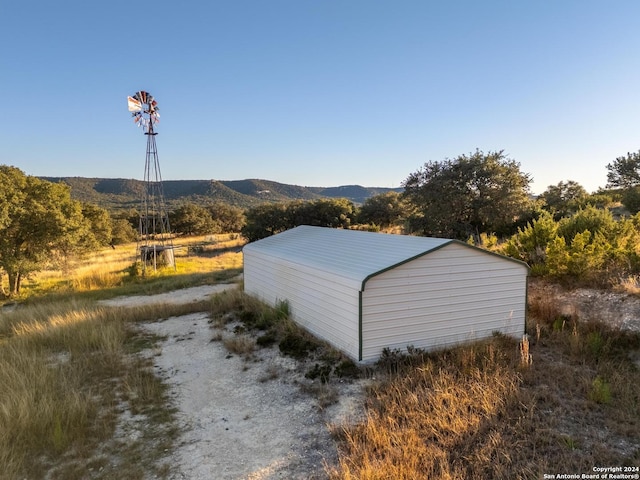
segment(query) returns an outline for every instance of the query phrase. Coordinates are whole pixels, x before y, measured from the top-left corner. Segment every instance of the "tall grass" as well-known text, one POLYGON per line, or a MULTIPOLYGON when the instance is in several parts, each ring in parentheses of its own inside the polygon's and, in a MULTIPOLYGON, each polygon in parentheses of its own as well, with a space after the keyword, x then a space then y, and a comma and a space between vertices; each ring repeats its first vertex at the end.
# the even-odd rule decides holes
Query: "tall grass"
POLYGON ((66 295, 70 293, 90 292, 94 298, 106 298, 110 296, 137 293, 145 286, 172 289, 217 282, 237 275, 241 272, 242 264, 241 248, 245 241, 236 235, 216 235, 214 236, 181 238, 176 240, 176 268, 163 268, 156 271, 148 270, 144 279, 135 275, 136 244, 118 245, 115 249, 108 247, 84 256, 70 259, 58 267, 46 269, 25 279, 20 299, 32 298, 48 294, 66 295), (197 250, 190 247, 197 245, 197 250))
POLYGON ((101 469, 103 477, 141 478, 146 474, 166 476, 171 468, 155 461, 166 454, 175 435, 173 413, 164 383, 152 372, 150 359, 135 354, 158 340, 136 329, 136 322, 209 310, 209 301, 181 305, 155 305, 133 308, 96 307, 95 299, 127 294, 147 294, 228 280, 239 273, 242 259, 240 249, 243 239, 219 236, 207 238, 181 239, 182 246, 178 251, 178 269, 160 270, 141 279, 131 275, 136 248, 135 244, 105 249, 79 259, 69 259, 60 269, 45 270, 25 281, 21 305, 12 312, 0 311, 0 479, 27 478, 88 478, 90 468, 101 469), (139 440, 122 445, 113 438, 122 410, 145 418, 139 440), (206 246, 199 255, 183 247, 193 242, 206 246))
POLYGON ((56 310, 52 305, 47 309, 25 310, 3 317, 0 324, 4 339, 0 341, 0 429, 4 434, 0 436, 0 469, 7 478, 18 478, 19 473, 39 477, 47 467, 47 462, 74 445, 79 447, 108 437, 114 422, 101 422, 99 416, 103 402, 113 402, 112 394, 108 389, 96 391, 96 378, 105 379, 117 374, 121 363, 120 353, 126 337, 123 323, 107 318, 98 310, 84 306, 76 308, 65 305, 56 310))
MULTIPOLYGON (((170 432, 171 415, 165 386, 153 373, 147 360, 129 354, 149 345, 154 340, 141 337, 135 329, 135 322, 206 310, 209 302, 180 305, 158 305, 139 308, 115 308, 97 307, 88 302, 70 300, 65 302, 31 305, 0 315, 0 441, 0 478, 41 478, 55 466, 57 473, 53 478, 86 478, 88 471, 78 467, 77 460, 88 461, 97 451, 104 450, 114 434, 119 410, 124 406, 135 414, 144 413, 151 415, 147 429, 156 432, 152 424, 165 424, 170 432), (60 465, 61 454, 76 460, 66 465, 60 465)), ((119 464, 118 469, 136 476, 148 469, 152 472, 157 466, 137 460, 130 464, 119 464)), ((165 433, 158 438, 171 440, 165 433)), ((130 444, 127 449, 142 448, 130 444)), ((113 455, 121 455, 122 451, 115 450, 113 455)))
POLYGON ((518 391, 521 379, 516 370, 510 367, 507 353, 497 341, 469 350, 452 350, 441 355, 426 356, 418 360, 412 359, 373 389, 369 397, 370 406, 365 422, 354 426, 347 426, 337 433, 343 440, 339 466, 331 470, 331 478, 357 479, 484 478, 508 478, 501 476, 508 469, 510 461, 500 454, 499 449, 508 447, 500 431, 493 427, 501 419, 508 419, 510 410, 518 403, 518 391))

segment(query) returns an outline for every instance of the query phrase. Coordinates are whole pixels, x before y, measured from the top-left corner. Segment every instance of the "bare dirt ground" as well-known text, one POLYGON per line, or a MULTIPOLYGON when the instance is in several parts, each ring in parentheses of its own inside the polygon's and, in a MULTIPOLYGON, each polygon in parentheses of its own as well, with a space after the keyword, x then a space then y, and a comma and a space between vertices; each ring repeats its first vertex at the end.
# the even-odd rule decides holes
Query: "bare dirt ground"
MULTIPOLYGON (((154 353, 155 368, 170 386, 182 434, 174 451, 167 453, 166 463, 172 466, 170 479, 319 479, 327 477, 325 464, 334 465, 337 460, 336 444, 331 435, 331 426, 360 419, 364 414, 364 386, 368 380, 337 382, 327 385, 304 378, 304 371, 297 361, 281 355, 277 348, 262 348, 253 353, 250 358, 229 353, 220 340, 220 336, 233 335, 233 323, 221 329, 213 328, 207 314, 190 315, 144 324, 142 328, 165 338, 154 353)), ((640 298, 624 294, 588 289, 566 290, 554 285, 532 280, 528 296, 542 296, 554 298, 568 315, 577 315, 583 320, 598 319, 626 329, 640 330, 640 298)), ((150 302, 175 303, 197 301, 236 285, 218 285, 191 288, 159 295, 121 298, 104 302, 111 305, 139 305, 150 302)))
MULTIPOLYGON (((306 379, 298 361, 281 355, 277 348, 261 348, 248 357, 230 354, 219 339, 220 335, 233 335, 231 324, 222 329, 212 328, 207 313, 177 317, 142 325, 145 330, 166 338, 155 352, 154 363, 159 374, 170 384, 182 434, 178 442, 178 448, 164 461, 173 467, 170 479, 326 479, 325 464, 335 464, 337 457, 336 444, 330 433, 331 426, 358 419, 363 413, 364 381, 336 381, 326 384, 306 379)), ((186 289, 159 295, 115 299, 105 302, 110 305, 140 305, 150 302, 187 302, 196 301, 235 285, 219 285, 186 289)))
POLYGON ((635 331, 640 331, 640 297, 623 293, 614 292, 609 290, 601 290, 586 288, 580 288, 568 290, 557 285, 535 279, 529 279, 529 298, 542 297, 551 298, 560 305, 563 315, 576 316, 583 321, 600 321, 619 328, 635 331))

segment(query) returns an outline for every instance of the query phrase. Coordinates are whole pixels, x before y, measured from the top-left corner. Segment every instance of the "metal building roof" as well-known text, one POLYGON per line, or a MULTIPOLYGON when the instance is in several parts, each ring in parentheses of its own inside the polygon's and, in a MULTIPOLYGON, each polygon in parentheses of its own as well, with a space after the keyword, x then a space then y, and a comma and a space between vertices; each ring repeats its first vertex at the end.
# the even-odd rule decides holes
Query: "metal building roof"
POLYGON ((303 265, 337 275, 354 281, 361 285, 371 276, 456 241, 448 239, 421 237, 309 226, 299 226, 273 236, 247 244, 244 248, 245 252, 256 251, 291 262, 303 265))

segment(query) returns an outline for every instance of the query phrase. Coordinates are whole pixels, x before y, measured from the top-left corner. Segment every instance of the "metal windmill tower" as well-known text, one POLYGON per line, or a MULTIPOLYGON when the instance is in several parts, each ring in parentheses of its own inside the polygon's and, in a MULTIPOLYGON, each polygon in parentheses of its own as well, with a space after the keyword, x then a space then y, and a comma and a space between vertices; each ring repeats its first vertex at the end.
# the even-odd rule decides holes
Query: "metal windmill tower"
POLYGON ((144 175, 144 190, 140 212, 139 223, 138 257, 142 263, 143 273, 146 273, 146 269, 151 267, 155 270, 160 266, 166 266, 175 267, 174 249, 167 210, 165 205, 162 182, 161 173, 156 144, 154 126, 159 120, 159 114, 156 100, 147 91, 138 91, 132 96, 128 97, 128 108, 138 126, 142 126, 147 137, 147 145, 144 175))

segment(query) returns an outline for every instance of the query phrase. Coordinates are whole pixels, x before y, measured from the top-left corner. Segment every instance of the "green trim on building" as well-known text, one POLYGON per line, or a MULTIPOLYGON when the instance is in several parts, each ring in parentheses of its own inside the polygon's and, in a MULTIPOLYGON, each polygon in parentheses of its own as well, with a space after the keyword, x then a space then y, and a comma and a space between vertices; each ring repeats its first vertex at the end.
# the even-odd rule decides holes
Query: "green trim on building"
POLYGON ((362 291, 359 291, 359 303, 358 326, 358 339, 359 343, 358 350, 358 361, 362 361, 363 355, 363 337, 362 333, 363 323, 363 314, 362 295, 362 291))

